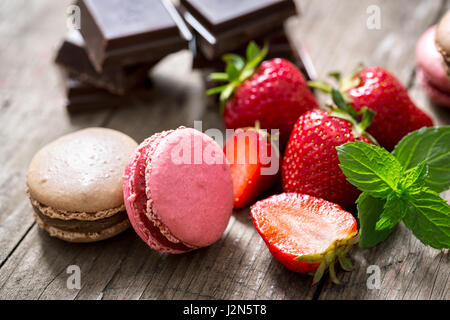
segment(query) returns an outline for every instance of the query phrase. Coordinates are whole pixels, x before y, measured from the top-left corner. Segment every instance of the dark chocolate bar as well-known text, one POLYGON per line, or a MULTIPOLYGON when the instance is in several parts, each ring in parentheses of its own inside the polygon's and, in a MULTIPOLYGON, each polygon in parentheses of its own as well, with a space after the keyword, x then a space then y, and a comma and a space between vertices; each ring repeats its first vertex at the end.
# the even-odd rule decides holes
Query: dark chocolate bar
MULTIPOLYGON (((284 28, 280 28, 268 33, 262 37, 254 40, 261 47, 265 44, 269 44, 269 52, 265 59, 279 58, 283 58, 295 64, 302 72, 308 80, 316 79, 316 72, 309 56, 300 45, 295 45, 286 34, 284 28)), ((194 69, 207 69, 211 72, 223 72, 225 68, 225 64, 220 57, 212 60, 205 57, 201 50, 194 51, 193 66, 194 69)), ((245 56, 247 44, 242 46, 234 52, 232 52, 245 56)))
POLYGON ((144 91, 149 91, 151 84, 150 79, 147 78, 146 80, 128 91, 125 95, 120 96, 112 93, 104 89, 90 85, 69 77, 66 81, 66 94, 67 98, 66 103, 66 107, 69 113, 73 113, 118 107, 122 105, 131 103, 134 96, 139 94, 144 91))
POLYGON ((78 30, 71 30, 67 35, 56 56, 54 61, 66 69, 71 77, 94 86, 103 88, 115 94, 121 95, 138 83, 143 83, 148 76, 149 69, 158 61, 131 66, 125 66, 117 65, 106 68, 101 72, 97 72, 94 68, 86 53, 84 40, 78 30))
POLYGON ((81 11, 81 33, 86 43, 86 49, 95 69, 100 72, 109 65, 128 65, 157 60, 171 53, 188 47, 188 43, 192 37, 191 33, 169 0, 78 0, 81 11))
POLYGON ((213 60, 228 52, 238 49, 253 39, 259 38, 270 31, 280 29, 287 18, 297 14, 295 4, 292 0, 189 0, 181 0, 181 10, 185 19, 188 24, 195 32, 197 45, 207 59, 213 60))

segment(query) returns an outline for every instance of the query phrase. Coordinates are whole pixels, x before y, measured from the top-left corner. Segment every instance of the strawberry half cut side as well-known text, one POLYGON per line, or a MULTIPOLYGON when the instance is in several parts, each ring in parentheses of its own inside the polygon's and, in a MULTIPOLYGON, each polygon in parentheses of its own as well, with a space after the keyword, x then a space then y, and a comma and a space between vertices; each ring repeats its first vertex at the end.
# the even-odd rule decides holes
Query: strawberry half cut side
POLYGON ((314 272, 313 285, 319 282, 325 271, 329 270, 331 280, 335 283, 340 283, 335 274, 335 263, 337 259, 342 268, 347 271, 351 270, 352 265, 346 255, 353 244, 358 241, 357 224, 353 216, 338 205, 319 198, 297 193, 282 193, 257 202, 251 209, 252 220, 257 230, 265 242, 269 250, 276 260, 292 271, 304 274, 314 272))

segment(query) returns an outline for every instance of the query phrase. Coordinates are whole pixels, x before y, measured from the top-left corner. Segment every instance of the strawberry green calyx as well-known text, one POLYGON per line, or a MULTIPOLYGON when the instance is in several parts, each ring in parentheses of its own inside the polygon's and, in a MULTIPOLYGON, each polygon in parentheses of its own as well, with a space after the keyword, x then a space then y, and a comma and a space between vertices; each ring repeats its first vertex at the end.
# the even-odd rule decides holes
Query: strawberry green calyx
MULTIPOLYGON (((379 145, 375 138, 366 131, 375 116, 375 112, 364 106, 358 113, 352 106, 350 97, 339 89, 337 89, 325 82, 317 81, 308 81, 309 86, 320 90, 331 95, 333 103, 329 105, 330 109, 330 115, 336 117, 346 120, 352 123, 353 131, 355 137, 359 137, 363 136, 370 140, 373 144, 379 145)), ((336 79, 340 79, 340 75, 334 72, 331 76, 335 77, 336 79)), ((346 81, 350 82, 353 80, 343 80, 339 82, 345 83, 346 81)), ((354 75, 350 79, 357 79, 354 75)))
POLYGON ((246 58, 239 55, 230 53, 223 56, 222 59, 226 64, 225 72, 213 73, 210 74, 210 80, 227 82, 227 84, 207 90, 207 95, 220 94, 221 109, 223 113, 225 103, 233 94, 240 85, 246 80, 251 77, 259 65, 264 59, 268 52, 268 47, 267 43, 262 49, 253 41, 247 46, 246 53, 246 58))
POLYGON ((354 232, 344 239, 339 239, 334 241, 323 253, 306 255, 296 257, 295 260, 307 263, 320 263, 318 267, 314 272, 312 285, 318 284, 326 270, 328 270, 333 283, 337 284, 341 283, 336 275, 335 268, 335 263, 337 259, 342 269, 346 271, 351 271, 353 268, 351 261, 348 259, 347 254, 351 247, 359 241, 359 234, 354 232))

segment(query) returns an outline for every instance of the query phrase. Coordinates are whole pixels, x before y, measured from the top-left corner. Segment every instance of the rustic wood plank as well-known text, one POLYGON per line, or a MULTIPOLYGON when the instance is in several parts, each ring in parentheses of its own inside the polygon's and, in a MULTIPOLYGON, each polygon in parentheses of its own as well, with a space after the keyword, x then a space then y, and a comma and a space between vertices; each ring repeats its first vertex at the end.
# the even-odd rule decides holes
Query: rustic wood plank
MULTIPOLYGON (((385 241, 374 248, 353 250, 355 268, 353 272, 345 274, 342 278, 345 285, 341 286, 336 286, 327 282, 323 288, 319 297, 321 299, 443 299, 448 300, 450 296, 450 280, 449 276, 450 264, 450 259, 447 251, 441 252, 426 246, 416 239, 404 225, 400 224, 394 233, 385 241), (369 289, 366 282, 372 272, 368 273, 367 268, 372 265, 377 265, 381 271, 381 284, 380 289, 369 289)), ((395 36, 391 50, 398 53, 402 58, 392 62, 394 63, 388 68, 397 74, 411 75, 409 80, 401 79, 406 83, 411 82, 411 96, 418 106, 430 113, 437 125, 450 125, 450 111, 431 104, 415 79, 413 71, 415 66, 414 52, 416 43, 421 34, 431 25, 435 22, 445 9, 449 7, 450 3, 446 1, 445 3, 427 2, 428 9, 424 3, 414 8, 412 5, 413 12, 408 15, 423 18, 414 20, 416 24, 405 26, 408 32, 398 32, 395 36)), ((383 56, 377 57, 372 57, 374 64, 386 65, 383 56)), ((446 193, 445 198, 450 202, 450 192, 446 193)), ((380 46, 386 41, 382 39, 380 46)), ((378 49, 374 50, 375 55, 378 49)))
POLYGON ((97 126, 103 124, 108 114, 108 110, 70 118, 63 107, 65 96, 61 73, 52 61, 57 47, 65 32, 65 10, 70 1, 60 1, 53 3, 46 1, 32 0, 34 1, 2 1, 0 13, 0 55, 0 161, 2 168, 0 175, 0 267, 33 224, 30 208, 24 193, 25 177, 26 169, 34 153, 42 146, 65 133, 89 126, 97 126))
MULTIPOLYGON (((273 259, 251 224, 248 208, 236 213, 221 240, 213 246, 179 256, 167 255, 152 251, 130 230, 115 238, 95 244, 70 244, 52 238, 32 224, 31 209, 23 191, 25 169, 32 155, 44 144, 63 133, 83 127, 102 124, 120 130, 141 141, 155 132, 183 125, 192 126, 194 120, 203 119, 203 128, 223 128, 221 117, 216 110, 206 107, 200 74, 190 71, 190 53, 183 52, 167 57, 153 72, 155 89, 148 94, 136 98, 135 105, 118 110, 69 118, 61 108, 64 93, 51 57, 64 32, 61 26, 65 5, 35 0, 25 6, 19 1, 2 1, 0 16, 10 17, 20 10, 22 18, 15 22, 0 21, 0 36, 14 30, 27 30, 27 35, 15 38, 11 34, 6 43, 22 39, 13 45, 0 43, 0 52, 9 58, 0 60, 0 146, 0 160, 7 165, 0 178, 0 259, 0 299, 238 299, 311 299, 318 289, 309 287, 310 278, 290 272, 273 259), (82 290, 68 290, 66 268, 73 263, 81 267, 82 290), (31 40, 37 33, 40 40, 34 47, 31 40), (37 74, 44 80, 38 83, 32 80, 37 74), (3 84, 6 78, 14 79, 14 83, 3 84)), ((367 64, 380 64, 394 71, 404 83, 408 82, 414 67, 414 40, 436 17, 441 5, 440 1, 334 1, 302 1, 303 17, 289 24, 296 41, 300 40, 309 49, 320 76, 337 68, 349 73, 362 56, 367 64), (379 5, 382 11, 382 30, 365 29, 366 9, 369 4, 379 5)), ((384 245, 370 250, 353 250, 357 268, 352 274, 340 275, 347 284, 341 287, 325 285, 319 297, 334 299, 342 297, 367 298, 448 298, 448 255, 424 247, 402 226, 384 245), (380 263, 384 277, 381 292, 369 292, 365 289, 366 265, 380 263)))

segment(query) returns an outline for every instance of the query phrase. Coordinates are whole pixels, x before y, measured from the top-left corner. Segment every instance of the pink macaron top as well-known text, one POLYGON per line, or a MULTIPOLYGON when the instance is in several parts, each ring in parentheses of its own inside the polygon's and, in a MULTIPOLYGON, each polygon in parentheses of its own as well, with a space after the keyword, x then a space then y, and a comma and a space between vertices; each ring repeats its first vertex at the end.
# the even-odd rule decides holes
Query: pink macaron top
POLYGON ((146 188, 148 203, 147 207, 150 208, 155 218, 161 223, 160 229, 170 240, 171 236, 190 246, 197 247, 202 247, 210 245, 218 240, 224 232, 232 213, 233 197, 233 191, 230 170, 222 150, 218 144, 208 136, 196 130, 189 128, 182 128, 174 131, 161 140, 145 172, 146 188))
POLYGON ((435 87, 440 90, 446 92, 450 92, 450 79, 446 73, 442 56, 438 51, 435 44, 435 40, 436 26, 431 26, 420 38, 416 46, 416 59, 419 67, 428 81, 435 87))

